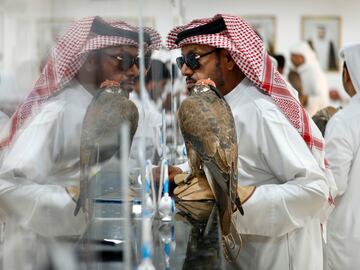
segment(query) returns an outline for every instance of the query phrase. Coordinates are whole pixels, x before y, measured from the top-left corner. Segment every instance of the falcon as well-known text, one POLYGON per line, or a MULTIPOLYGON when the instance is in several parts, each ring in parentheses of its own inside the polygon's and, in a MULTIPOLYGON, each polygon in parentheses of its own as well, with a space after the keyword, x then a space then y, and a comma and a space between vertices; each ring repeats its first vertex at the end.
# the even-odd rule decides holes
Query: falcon
POLYGON ((89 203, 87 200, 88 192, 88 182, 91 177, 91 170, 94 165, 108 160, 116 154, 120 155, 120 148, 121 136, 120 131, 122 124, 128 122, 130 126, 129 133, 130 146, 138 125, 139 114, 135 104, 129 100, 129 94, 126 90, 121 89, 119 83, 107 80, 99 87, 104 89, 98 91, 90 104, 84 117, 81 134, 80 151, 80 193, 74 213, 76 216, 81 207, 85 213, 88 209, 89 203))
POLYGON ((235 207, 243 214, 241 203, 237 192, 238 178, 237 168, 238 154, 237 136, 233 116, 230 108, 219 90, 215 88, 215 83, 210 80, 199 80, 190 90, 190 96, 181 103, 178 112, 178 118, 181 131, 184 138, 191 172, 185 181, 189 182, 197 176, 205 174, 217 202, 220 216, 222 233, 227 236, 230 232, 231 216, 235 207))

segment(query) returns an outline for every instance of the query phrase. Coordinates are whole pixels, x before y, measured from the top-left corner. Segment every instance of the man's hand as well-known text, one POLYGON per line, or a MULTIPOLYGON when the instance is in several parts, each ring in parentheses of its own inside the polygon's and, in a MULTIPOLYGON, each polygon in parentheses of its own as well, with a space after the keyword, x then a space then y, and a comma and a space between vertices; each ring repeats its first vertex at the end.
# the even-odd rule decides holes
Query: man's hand
MULTIPOLYGON (((174 177, 177 175, 182 173, 183 171, 178 167, 169 165, 168 168, 169 175, 169 179, 170 183, 174 183, 174 177)), ((160 166, 156 166, 158 167, 154 167, 153 170, 154 181, 157 183, 159 183, 160 179, 160 166)))
POLYGON ((189 201, 198 201, 211 200, 215 200, 215 198, 210 187, 206 178, 204 175, 199 175, 191 179, 190 183, 185 183, 185 179, 190 175, 186 174, 181 174, 175 177, 175 182, 177 186, 174 191, 174 196, 180 200, 189 201))
POLYGON ((169 166, 169 178, 170 182, 174 182, 174 177, 177 175, 182 173, 183 172, 182 169, 178 168, 180 167, 173 166, 169 166))
MULTIPOLYGON (((174 188, 175 190, 176 185, 174 179, 175 176, 182 173, 182 170, 178 167, 169 165, 168 167, 169 179, 169 193, 172 197, 173 193, 174 188)), ((156 184, 159 184, 160 180, 160 173, 161 169, 160 166, 153 168, 153 172, 154 180, 156 184)))

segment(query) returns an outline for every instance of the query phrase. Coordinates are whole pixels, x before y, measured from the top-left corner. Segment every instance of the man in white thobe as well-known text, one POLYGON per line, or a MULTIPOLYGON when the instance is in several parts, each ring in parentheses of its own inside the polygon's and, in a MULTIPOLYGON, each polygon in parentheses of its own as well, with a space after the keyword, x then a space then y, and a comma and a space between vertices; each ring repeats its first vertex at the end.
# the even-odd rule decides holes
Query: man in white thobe
POLYGON ((291 56, 291 60, 294 66, 294 70, 299 73, 301 79, 302 93, 303 95, 307 96, 307 103, 305 108, 311 117, 318 111, 323 108, 329 105, 329 92, 327 80, 323 71, 322 70, 314 52, 310 47, 308 43, 304 42, 300 42, 300 43, 293 46, 290 50, 291 56))
POLYGON ((237 131, 239 162, 239 184, 247 186, 256 186, 255 191, 246 198, 242 198, 244 213, 243 217, 238 211, 233 214, 233 220, 236 225, 236 229, 243 239, 243 246, 237 259, 237 268, 246 270, 267 269, 281 270, 288 269, 322 269, 323 265, 322 242, 320 220, 328 206, 331 191, 335 190, 324 164, 323 141, 320 132, 302 108, 281 76, 276 70, 260 39, 246 22, 235 16, 219 14, 212 18, 196 20, 186 25, 174 28, 168 35, 167 46, 171 49, 181 48, 182 56, 177 59, 177 63, 186 79, 188 89, 192 87, 197 80, 210 78, 225 97, 233 113, 237 131))
POLYGON ((343 72, 342 77, 345 90, 351 97, 349 104, 343 109, 339 111, 332 117, 328 123, 325 134, 326 146, 326 157, 338 187, 338 194, 335 200, 335 208, 328 221, 328 242, 326 246, 326 254, 325 269, 338 270, 343 270, 358 269, 360 265, 359 249, 360 245, 360 195, 359 197, 360 184, 359 180, 360 174, 360 77, 359 71, 360 69, 360 43, 344 47, 339 53, 344 62, 343 72))
MULTIPOLYGON (((50 237, 59 236, 79 236, 85 229, 85 215, 80 211, 78 215, 74 216, 75 203, 74 198, 78 194, 79 178, 80 138, 82 122, 88 106, 104 80, 118 81, 124 90, 131 91, 139 77, 138 40, 138 29, 121 21, 105 21, 99 17, 87 17, 75 23, 65 35, 59 40, 40 77, 29 96, 12 118, 15 124, 6 138, 2 138, 0 145, 6 147, 3 162, 0 169, 0 212, 6 216, 5 251, 4 249, 5 269, 24 269, 24 264, 28 267, 32 266, 36 269, 42 269, 36 262, 36 255, 32 260, 26 242, 30 235, 32 240, 36 241, 37 235, 50 237), (22 263, 23 257, 27 260, 22 263)), ((144 31, 145 49, 150 50, 160 48, 160 35, 154 30, 147 27, 144 31)), ((30 252, 36 253, 36 246, 30 252)))

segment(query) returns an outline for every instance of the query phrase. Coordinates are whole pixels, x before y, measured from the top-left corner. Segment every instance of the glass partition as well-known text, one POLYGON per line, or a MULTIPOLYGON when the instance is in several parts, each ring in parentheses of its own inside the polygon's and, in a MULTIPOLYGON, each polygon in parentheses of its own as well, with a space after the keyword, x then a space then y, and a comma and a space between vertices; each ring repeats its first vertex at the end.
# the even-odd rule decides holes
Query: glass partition
POLYGON ((176 112, 184 95, 184 81, 174 61, 179 52, 169 52, 165 46, 166 35, 174 25, 183 22, 181 1, 69 0, 5 0, 0 2, 0 141, 1 265, 4 269, 133 269, 150 259, 153 265, 166 269, 183 265, 190 225, 182 222, 175 229, 174 200, 164 195, 172 192, 173 185, 168 183, 167 166, 186 162, 186 152, 177 122, 176 112), (170 254, 175 252, 175 236, 180 237, 175 254, 183 254, 177 259, 170 259, 170 254), (159 212, 158 202, 165 200, 165 207, 159 212), (129 129, 120 133, 126 122, 129 129), (111 80, 105 85, 101 84, 106 80, 111 80), (102 107, 106 100, 109 105, 102 107), (150 196, 152 203, 147 204, 150 196))

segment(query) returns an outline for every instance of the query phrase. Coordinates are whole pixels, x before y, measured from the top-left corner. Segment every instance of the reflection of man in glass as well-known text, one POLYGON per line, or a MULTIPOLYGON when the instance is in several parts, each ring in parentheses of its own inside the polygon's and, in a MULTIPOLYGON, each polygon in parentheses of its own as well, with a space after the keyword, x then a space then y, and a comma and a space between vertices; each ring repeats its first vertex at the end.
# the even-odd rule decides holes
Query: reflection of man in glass
POLYGON ((323 70, 336 70, 337 68, 337 64, 336 51, 334 43, 329 37, 327 34, 327 30, 325 26, 323 25, 317 25, 316 30, 315 37, 311 40, 309 40, 309 45, 313 48, 317 55, 319 61, 323 70))

